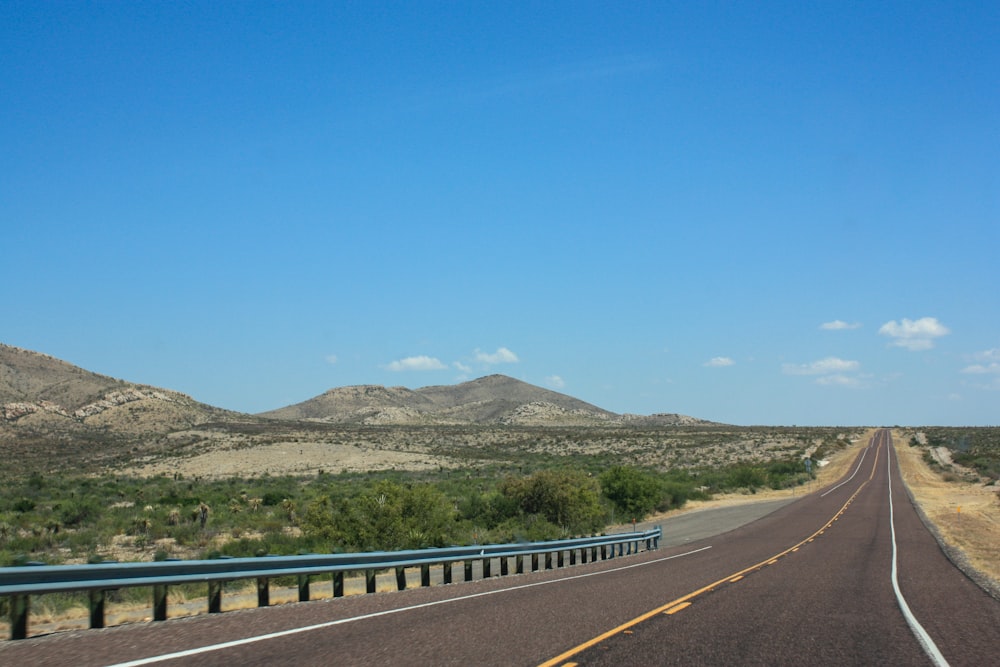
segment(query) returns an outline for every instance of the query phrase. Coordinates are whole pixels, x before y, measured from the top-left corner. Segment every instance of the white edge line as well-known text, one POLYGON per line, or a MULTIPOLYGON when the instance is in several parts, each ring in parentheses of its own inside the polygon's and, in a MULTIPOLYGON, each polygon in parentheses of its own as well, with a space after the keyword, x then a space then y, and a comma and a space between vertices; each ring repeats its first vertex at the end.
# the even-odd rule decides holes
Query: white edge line
POLYGON ((505 588, 399 608, 331 621, 232 641, 114 664, 108 667, 137 667, 164 661, 192 656, 214 651, 330 627, 342 624, 398 613, 496 594, 563 582, 625 570, 692 555, 711 548, 710 545, 695 550, 666 557, 599 571, 505 588))
POLYGON ((851 476, 838 485, 833 487, 819 496, 824 497, 852 480, 860 469, 862 465, 870 447, 866 447, 858 464, 851 476))
POLYGON ((892 539, 892 557, 891 578, 894 591, 901 610, 912 632, 930 659, 939 667, 948 667, 948 663, 932 639, 912 613, 899 587, 897 575, 897 548, 894 524, 894 517, 891 486, 892 480, 889 450, 891 446, 891 440, 887 447, 887 470, 889 478, 888 492, 889 500, 890 524, 892 539))

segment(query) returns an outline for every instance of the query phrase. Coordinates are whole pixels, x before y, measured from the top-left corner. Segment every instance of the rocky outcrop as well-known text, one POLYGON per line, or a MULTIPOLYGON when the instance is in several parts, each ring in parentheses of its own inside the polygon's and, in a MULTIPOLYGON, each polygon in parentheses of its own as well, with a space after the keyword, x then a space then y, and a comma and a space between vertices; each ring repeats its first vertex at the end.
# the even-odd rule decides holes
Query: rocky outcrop
POLYGON ((53 402, 43 400, 31 402, 22 401, 3 404, 2 411, 4 420, 8 422, 15 422, 26 416, 40 412, 46 412, 81 421, 115 407, 139 401, 150 400, 173 402, 176 397, 162 391, 133 387, 128 389, 112 391, 100 400, 81 407, 71 413, 61 406, 53 402))

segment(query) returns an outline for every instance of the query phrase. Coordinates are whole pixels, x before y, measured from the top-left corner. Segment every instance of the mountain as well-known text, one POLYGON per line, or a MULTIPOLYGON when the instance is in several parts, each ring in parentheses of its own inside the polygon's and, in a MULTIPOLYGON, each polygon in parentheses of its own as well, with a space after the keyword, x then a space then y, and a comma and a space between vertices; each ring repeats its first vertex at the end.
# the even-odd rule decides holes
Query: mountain
POLYGON ((50 356, 0 343, 0 429, 7 431, 61 432, 65 435, 90 431, 127 435, 144 435, 168 432, 199 424, 233 417, 237 414, 198 402, 183 394, 169 390, 132 383, 91 372, 50 356))
POLYGON ((335 388, 307 401, 257 415, 270 419, 319 421, 331 423, 360 424, 483 424, 537 426, 587 426, 604 425, 659 426, 708 423, 691 417, 663 414, 647 416, 616 414, 567 395, 532 385, 504 375, 492 375, 455 385, 430 386, 414 390, 403 387, 385 387, 378 385, 364 385, 335 388))
POLYGON ((434 425, 465 424, 543 426, 644 426, 652 427, 710 423, 681 415, 619 415, 564 394, 552 391, 503 375, 492 375, 454 385, 438 385, 417 389, 364 385, 335 388, 307 401, 254 416, 237 413, 204 404, 176 391, 132 383, 91 372, 50 356, 0 343, 0 443, 33 437, 37 441, 106 438, 131 439, 165 434, 216 422, 297 421, 363 425, 434 425))

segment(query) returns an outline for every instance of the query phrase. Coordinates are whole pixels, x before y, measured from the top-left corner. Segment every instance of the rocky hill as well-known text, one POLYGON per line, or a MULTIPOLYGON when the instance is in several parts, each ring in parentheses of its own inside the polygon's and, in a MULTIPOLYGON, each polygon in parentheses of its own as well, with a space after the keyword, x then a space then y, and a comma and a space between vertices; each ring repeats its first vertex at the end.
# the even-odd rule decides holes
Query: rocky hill
POLYGON ((431 386, 413 390, 403 387, 385 387, 378 385, 364 385, 335 388, 307 401, 257 415, 271 419, 317 421, 331 423, 376 425, 381 424, 415 425, 422 424, 475 424, 541 426, 661 426, 703 424, 707 422, 682 415, 619 415, 564 394, 549 390, 503 375, 491 375, 456 385, 431 386))
POLYGON ((681 415, 619 415, 567 395, 552 391, 503 375, 492 375, 454 385, 430 386, 418 389, 372 385, 339 387, 304 402, 253 416, 235 413, 198 402, 176 391, 132 383, 91 372, 50 356, 0 343, 0 443, 19 439, 52 440, 56 438, 130 438, 163 435, 209 423, 270 421, 274 420, 351 425, 633 426, 650 427, 710 423, 681 415))
POLYGON ((0 343, 0 436, 48 432, 67 434, 91 431, 127 435, 163 433, 211 421, 224 420, 238 415, 231 412, 200 403, 181 393, 149 386, 136 384, 94 373, 47 355, 0 343))

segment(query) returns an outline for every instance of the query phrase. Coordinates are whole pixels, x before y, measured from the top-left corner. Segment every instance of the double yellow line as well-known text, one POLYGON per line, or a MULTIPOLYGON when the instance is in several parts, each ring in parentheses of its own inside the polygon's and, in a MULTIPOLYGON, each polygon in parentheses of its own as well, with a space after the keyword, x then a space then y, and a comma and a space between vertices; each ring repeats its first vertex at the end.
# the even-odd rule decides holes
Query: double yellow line
MULTIPOLYGON (((861 491, 873 478, 877 468, 878 454, 877 449, 870 476, 858 488, 832 518, 813 534, 791 547, 772 557, 750 566, 634 618, 555 657, 540 664, 539 667, 554 667, 562 664, 566 660, 618 634, 630 634, 633 627, 660 614, 671 615, 691 605, 693 599, 726 583, 733 583, 743 579, 746 574, 776 563, 780 558, 797 551, 805 544, 811 542, 818 536, 824 533, 845 511, 861 491)), ((562 667, 570 667, 576 663, 567 663, 562 667)))

